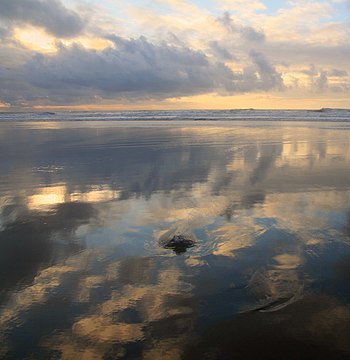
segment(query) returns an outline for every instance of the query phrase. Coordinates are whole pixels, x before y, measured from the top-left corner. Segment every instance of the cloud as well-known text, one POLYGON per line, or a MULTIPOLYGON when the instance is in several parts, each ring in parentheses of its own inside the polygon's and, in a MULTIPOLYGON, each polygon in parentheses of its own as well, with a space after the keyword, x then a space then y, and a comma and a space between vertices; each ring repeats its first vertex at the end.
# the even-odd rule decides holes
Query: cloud
POLYGON ((283 81, 280 73, 277 72, 275 68, 271 65, 267 59, 262 53, 252 50, 250 53, 251 58, 257 67, 260 76, 260 80, 262 87, 262 89, 266 89, 279 88, 283 87, 283 81))
POLYGON ((100 52, 83 48, 76 45, 69 47, 61 46, 56 55, 37 55, 28 62, 23 69, 27 81, 36 87, 51 90, 55 88, 61 89, 68 88, 80 93, 90 89, 100 94, 121 94, 134 93, 139 95, 162 97, 177 96, 205 92, 214 88, 224 86, 226 82, 233 79, 233 73, 223 64, 209 62, 205 54, 183 47, 173 47, 165 44, 155 45, 143 38, 127 40, 116 36, 110 36, 109 39, 114 42, 115 47, 110 47, 100 52))
POLYGON ((317 45, 291 41, 279 41, 277 42, 269 42, 264 45, 264 50, 270 54, 268 55, 277 62, 283 61, 283 60, 293 64, 300 64, 305 66, 305 64, 314 64, 321 65, 324 67, 338 67, 349 68, 350 47, 349 44, 330 45, 325 43, 326 44, 317 45))
POLYGON ((321 91, 325 90, 328 86, 328 75, 326 71, 321 70, 319 75, 315 81, 316 90, 321 91))
POLYGON ((309 68, 310 69, 303 70, 302 73, 303 73, 310 76, 316 76, 318 74, 318 70, 316 68, 314 64, 311 64, 309 68))
POLYGON ((223 46, 217 41, 210 41, 209 44, 210 49, 213 54, 219 58, 225 60, 234 60, 235 58, 228 49, 223 46))
POLYGON ((261 11, 266 9, 266 5, 262 2, 258 0, 257 1, 253 0, 248 2, 244 0, 219 0, 221 1, 217 1, 217 2, 221 9, 224 9, 232 11, 239 13, 244 17, 248 17, 252 14, 258 11, 261 11))
POLYGON ((258 31, 253 28, 254 27, 247 26, 241 28, 241 32, 244 38, 248 40, 253 41, 260 42, 265 40, 265 35, 262 31, 258 31))
MULTIPOLYGON (((350 47, 348 43, 349 24, 341 21, 335 17, 340 7, 333 2, 308 1, 292 1, 272 7, 259 0, 248 3, 242 0, 215 1, 209 6, 195 4, 189 0, 177 0, 155 1, 153 5, 142 1, 132 2, 121 9, 108 0, 95 5, 78 0, 74 1, 75 7, 69 7, 71 0, 0 0, 0 82, 0 101, 15 104, 33 104, 40 105, 57 104, 110 103, 116 100, 129 106, 129 102, 167 99, 181 97, 203 94, 215 94, 211 101, 217 101, 220 95, 227 95, 283 89, 294 97, 314 96, 320 89, 325 93, 333 89, 346 95, 349 84, 350 69, 348 62, 350 47), (318 80, 321 69, 328 73, 318 80), (59 40, 65 45, 56 46, 55 38, 59 40), (321 86, 325 81, 327 76, 328 86, 321 86), (35 56, 35 50, 42 54, 35 56)), ((343 9, 348 0, 343 0, 343 9)), ((187 99, 187 104, 195 100, 187 99)))
POLYGON ((329 74, 330 76, 339 77, 344 77, 348 76, 348 72, 344 70, 338 69, 332 69, 332 70, 329 74))
POLYGON ((59 38, 68 38, 73 37, 81 33, 84 27, 84 21, 77 13, 67 8, 58 0, 0 0, 0 18, 14 24, 27 24, 40 27, 44 29, 49 33, 59 38))
POLYGON ((282 82, 281 76, 262 54, 254 51, 250 52, 251 64, 242 71, 234 71, 223 63, 215 61, 202 52, 190 49, 184 46, 170 46, 165 43, 153 44, 144 37, 136 39, 126 39, 112 35, 107 38, 115 44, 101 51, 92 50, 76 45, 69 46, 59 45, 58 51, 53 54, 36 54, 22 66, 15 69, 5 69, 0 67, 0 79, 6 82, 6 86, 0 89, 0 99, 9 103, 16 105, 24 104, 28 101, 34 103, 55 104, 97 102, 101 99, 130 98, 131 94, 134 100, 147 98, 161 99, 207 93, 216 91, 224 95, 228 95, 234 93, 261 90, 265 91, 274 88, 281 88, 282 82))
POLYGON ((1 40, 6 39, 9 34, 8 30, 5 28, 0 26, 0 38, 1 40))
POLYGON ((318 70, 314 64, 311 64, 309 68, 300 72, 304 74, 309 75, 310 81, 311 89, 320 92, 325 92, 328 88, 334 92, 345 92, 349 90, 349 86, 346 82, 341 83, 342 78, 346 78, 348 76, 348 72, 344 70, 334 68, 330 70, 319 69, 318 70), (334 86, 334 78, 333 81, 333 86, 329 81, 329 77, 338 78, 336 83, 334 86))
POLYGON ((243 25, 237 24, 239 23, 234 22, 232 18, 228 12, 225 12, 223 16, 217 19, 217 20, 225 29, 231 33, 237 33, 241 35, 245 40, 256 42, 260 42, 265 40, 265 34, 261 31, 259 31, 250 26, 243 25))

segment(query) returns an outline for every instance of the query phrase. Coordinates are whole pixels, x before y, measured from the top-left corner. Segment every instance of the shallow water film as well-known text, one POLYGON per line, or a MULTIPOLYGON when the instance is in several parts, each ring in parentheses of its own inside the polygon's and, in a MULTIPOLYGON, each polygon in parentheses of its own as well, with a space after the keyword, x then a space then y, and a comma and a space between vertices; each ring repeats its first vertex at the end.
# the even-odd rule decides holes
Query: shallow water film
POLYGON ((34 122, 30 123, 3 123, 0 129, 0 358, 9 359, 348 359, 350 355, 350 125, 343 123, 200 123, 84 123, 34 122))

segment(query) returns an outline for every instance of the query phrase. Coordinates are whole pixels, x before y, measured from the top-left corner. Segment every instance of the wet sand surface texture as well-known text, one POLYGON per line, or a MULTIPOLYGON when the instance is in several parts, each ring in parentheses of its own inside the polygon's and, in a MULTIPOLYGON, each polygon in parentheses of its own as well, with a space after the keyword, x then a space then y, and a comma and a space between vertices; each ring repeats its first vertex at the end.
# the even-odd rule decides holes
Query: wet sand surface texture
POLYGON ((323 359, 350 359, 350 123, 238 122, 134 122, 33 122, 3 122, 0 131, 0 356, 5 359, 323 359))

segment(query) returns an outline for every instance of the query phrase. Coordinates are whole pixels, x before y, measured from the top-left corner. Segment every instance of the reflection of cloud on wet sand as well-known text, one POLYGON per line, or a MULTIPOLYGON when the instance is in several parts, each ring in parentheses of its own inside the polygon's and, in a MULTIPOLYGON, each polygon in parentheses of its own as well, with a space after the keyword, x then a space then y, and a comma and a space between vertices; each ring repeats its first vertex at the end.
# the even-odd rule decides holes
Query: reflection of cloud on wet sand
POLYGON ((254 224, 254 222, 249 220, 245 223, 231 224, 229 223, 225 224, 214 230, 212 235, 215 240, 216 244, 213 254, 218 255, 230 256, 234 256, 235 251, 241 249, 252 246, 255 241, 257 236, 262 233, 265 229, 258 225, 254 224))
MULTIPOLYGON (((211 236, 216 244, 216 249, 213 254, 220 255, 233 256, 237 250, 252 246, 260 235, 268 228, 264 223, 268 219, 273 219, 273 226, 280 228, 297 235, 298 241, 302 241, 305 246, 310 245, 322 244, 327 241, 332 241, 336 238, 342 241, 348 241, 346 238, 346 220, 343 214, 347 211, 350 200, 350 192, 318 191, 307 193, 282 193, 270 194, 266 196, 262 205, 256 206, 251 211, 247 212, 237 207, 233 216, 231 222, 223 223, 211 231, 211 236), (344 226, 339 226, 343 222, 344 226)), ((281 258, 276 258, 276 260, 281 260, 281 258)))
POLYGON ((36 190, 35 194, 27 197, 26 202, 29 209, 33 210, 49 208, 58 204, 69 202, 95 203, 97 202, 110 201, 119 198, 119 192, 115 190, 114 191, 102 186, 98 187, 91 187, 83 192, 79 191, 69 191, 65 185, 56 185, 58 186, 40 188, 36 190))
MULTIPOLYGON (((115 199, 121 196, 125 199, 137 194, 148 196, 157 191, 169 191, 180 187, 189 189, 197 183, 204 183, 210 180, 216 181, 212 188, 217 190, 225 184, 220 184, 225 176, 233 177, 237 185, 248 185, 249 178, 253 186, 263 183, 263 187, 270 188, 269 181, 283 177, 283 182, 293 188, 290 176, 295 180, 294 172, 304 168, 308 173, 298 173, 298 178, 310 185, 314 182, 331 186, 335 179, 332 173, 349 175, 348 166, 350 159, 350 150, 347 132, 340 130, 318 129, 305 126, 291 127, 237 126, 233 127, 215 126, 201 126, 185 128, 134 128, 130 127, 115 130, 100 128, 97 136, 95 130, 90 128, 46 130, 42 129, 29 134, 27 130, 20 130, 14 146, 5 132, 1 140, 9 155, 14 168, 9 175, 6 165, 2 171, 2 176, 5 183, 10 184, 11 191, 20 194, 24 189, 28 196, 34 196, 31 201, 48 202, 50 196, 64 196, 58 187, 56 195, 48 188, 29 194, 33 184, 45 184, 49 176, 50 184, 66 184, 69 188, 68 195, 73 195, 82 201, 93 201, 94 196, 115 199), (26 150, 27 162, 20 161, 15 155, 18 147, 26 150), (163 149, 165 145, 178 151, 154 151, 154 147, 163 149), (100 189, 99 178, 107 180, 105 188, 100 189), (54 155, 57 151, 61 152, 59 161, 54 155), (36 147, 40 148, 40 152, 34 151, 36 147), (34 144, 29 149, 28 142, 34 144), (91 194, 98 190, 99 194, 91 194), (49 135, 51 141, 47 141, 49 135)), ((4 165, 10 160, 4 157, 4 165)), ((282 182, 279 186, 286 189, 282 182)))
POLYGON ((52 266, 40 271, 34 279, 32 284, 13 294, 7 304, 1 309, 1 316, 0 325, 2 329, 4 328, 12 322, 20 321, 20 314, 37 305, 43 305, 50 297, 54 291, 62 285, 62 279, 66 276, 83 270, 88 262, 92 252, 87 250, 80 255, 72 256, 62 264, 52 266))
MULTIPOLYGON (((57 302, 64 302, 64 311, 55 306, 55 312, 65 314, 70 319, 56 333, 51 329, 34 340, 67 359, 75 358, 130 357, 150 359, 180 359, 184 355, 186 342, 193 335, 198 315, 210 300, 210 291, 215 293, 218 308, 223 302, 230 310, 230 316, 246 310, 242 317, 253 327, 253 318, 261 319, 263 312, 286 314, 287 308, 307 303, 308 280, 305 274, 306 250, 320 251, 321 247, 334 241, 349 242, 348 220, 349 188, 347 182, 350 160, 348 135, 340 131, 315 133, 309 129, 261 128, 238 128, 164 129, 158 134, 151 130, 130 129, 93 136, 95 143, 90 145, 91 130, 74 135, 67 143, 77 151, 62 151, 62 163, 51 173, 39 171, 40 165, 30 174, 22 169, 25 179, 15 181, 2 204, 1 236, 10 239, 25 233, 27 240, 43 240, 38 247, 42 253, 33 271, 32 282, 13 293, 3 308, 1 330, 4 341, 15 325, 25 326, 38 308, 45 314, 57 302), (194 232, 199 244, 177 259, 171 252, 159 250, 158 237, 169 230, 194 232), (60 253, 50 262, 45 260, 53 252, 60 253), (69 248, 52 246, 64 242, 73 246, 69 248), (38 179, 45 185, 33 187, 28 183, 36 183, 38 179), (207 281, 210 276, 214 284, 210 290, 207 281), (75 143, 76 137, 81 137, 79 147, 75 143), (130 144, 129 135, 137 137, 130 144), (155 140, 162 137, 162 144, 155 140), (26 216, 27 222, 19 221, 26 216), (91 162, 96 168, 88 167, 91 162)), ((312 333, 319 326, 324 337, 328 317, 336 318, 333 330, 348 318, 347 308, 337 303, 334 313, 326 305, 306 324, 312 333)), ((50 157, 40 153, 40 162, 50 162, 50 157)), ((46 146, 42 137, 37 142, 46 146)))
POLYGON ((103 316, 93 315, 93 316, 82 319, 75 323, 72 330, 74 335, 78 337, 88 338, 89 339, 98 342, 114 342, 123 343, 139 341, 143 339, 142 324, 113 323, 111 319, 103 316))
POLYGON ((3 209, 3 215, 7 210, 7 215, 3 217, 3 224, 0 233, 0 281, 3 290, 16 285, 22 281, 28 282, 35 276, 37 271, 44 266, 50 265, 63 258, 82 250, 85 246, 78 237, 75 236, 77 230, 80 226, 88 224, 96 219, 96 211, 90 204, 82 203, 64 203, 53 207, 50 212, 33 212, 24 207, 12 205, 3 209))
POLYGON ((38 306, 44 306, 54 295, 67 285, 69 278, 76 279, 70 286, 72 290, 70 297, 71 305, 95 303, 86 313, 74 319, 71 329, 46 338, 45 342, 49 349, 56 349, 65 359, 70 356, 100 358, 107 352, 114 350, 121 354, 125 353, 124 345, 146 341, 147 346, 143 350, 145 358, 168 353, 168 344, 179 352, 182 337, 192 328, 193 307, 190 284, 186 283, 182 273, 172 262, 160 263, 151 258, 134 258, 108 263, 104 260, 111 254, 90 250, 69 258, 64 264, 53 266, 43 271, 35 278, 34 283, 16 294, 3 310, 0 324, 3 344, 7 343, 4 330, 12 323, 19 322, 23 314, 38 306), (103 289, 109 294, 96 303, 96 291, 103 289), (93 265, 97 260, 99 263, 100 271, 98 275, 93 275, 93 265), (152 333, 144 329, 152 323, 152 333), (82 342, 88 345, 83 349, 79 346, 82 342), (159 327, 159 335, 153 332, 159 327))
MULTIPOLYGON (((157 269, 157 279, 152 281, 141 272, 136 272, 131 276, 122 272, 127 270, 123 261, 117 266, 109 266, 108 271, 112 271, 112 275, 115 280, 116 274, 115 269, 118 268, 117 279, 123 282, 122 278, 128 277, 127 283, 120 290, 112 292, 110 299, 102 302, 92 314, 77 320, 73 327, 73 336, 58 348, 65 348, 69 344, 79 343, 84 339, 92 339, 99 343, 109 342, 114 345, 119 344, 119 352, 124 353, 123 344, 147 341, 144 353, 144 358, 160 358, 170 351, 172 343, 178 354, 180 350, 177 344, 181 342, 181 336, 176 329, 176 319, 184 321, 188 316, 192 316, 191 296, 189 290, 181 280, 182 275, 179 269, 157 269), (123 318, 123 313, 133 311, 137 313, 138 322, 126 323, 121 322, 123 318), (162 336, 143 331, 144 327, 151 323, 154 329, 159 326, 162 336), (155 357, 157 353, 159 357, 155 357)), ((154 272, 156 268, 153 261, 148 261, 148 268, 142 268, 147 272, 154 272)), ((138 267, 138 262, 135 258, 133 266, 138 267)), ((188 325, 184 329, 185 333, 189 330, 188 325)), ((110 275, 106 273, 106 277, 110 279, 110 275)), ((138 259, 142 262, 146 259, 138 259)), ((102 355, 107 349, 103 349, 102 355)))
POLYGON ((339 226, 345 221, 344 214, 348 209, 350 198, 350 192, 346 191, 339 192, 331 191, 314 191, 316 192, 302 193, 272 194, 267 197, 262 208, 257 209, 256 216, 262 218, 272 218, 276 220, 278 226, 286 229, 297 234, 306 244, 312 245, 330 240, 334 240, 335 236, 342 241, 347 241, 344 226, 339 226))

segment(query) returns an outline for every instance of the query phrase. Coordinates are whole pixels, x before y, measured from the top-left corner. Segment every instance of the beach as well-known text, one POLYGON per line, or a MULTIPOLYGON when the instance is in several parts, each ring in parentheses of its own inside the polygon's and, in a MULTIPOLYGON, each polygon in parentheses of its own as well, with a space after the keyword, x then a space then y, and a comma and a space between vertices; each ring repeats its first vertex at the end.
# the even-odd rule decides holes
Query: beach
POLYGON ((246 111, 242 113, 169 113, 128 114, 82 115, 57 114, 3 115, 0 130, 0 323, 1 358, 128 359, 255 359, 263 352, 268 359, 308 359, 345 359, 350 357, 350 266, 350 124, 347 112, 299 112, 293 122, 293 113, 270 115, 246 111), (191 240, 190 246, 167 245, 176 235, 191 240))

